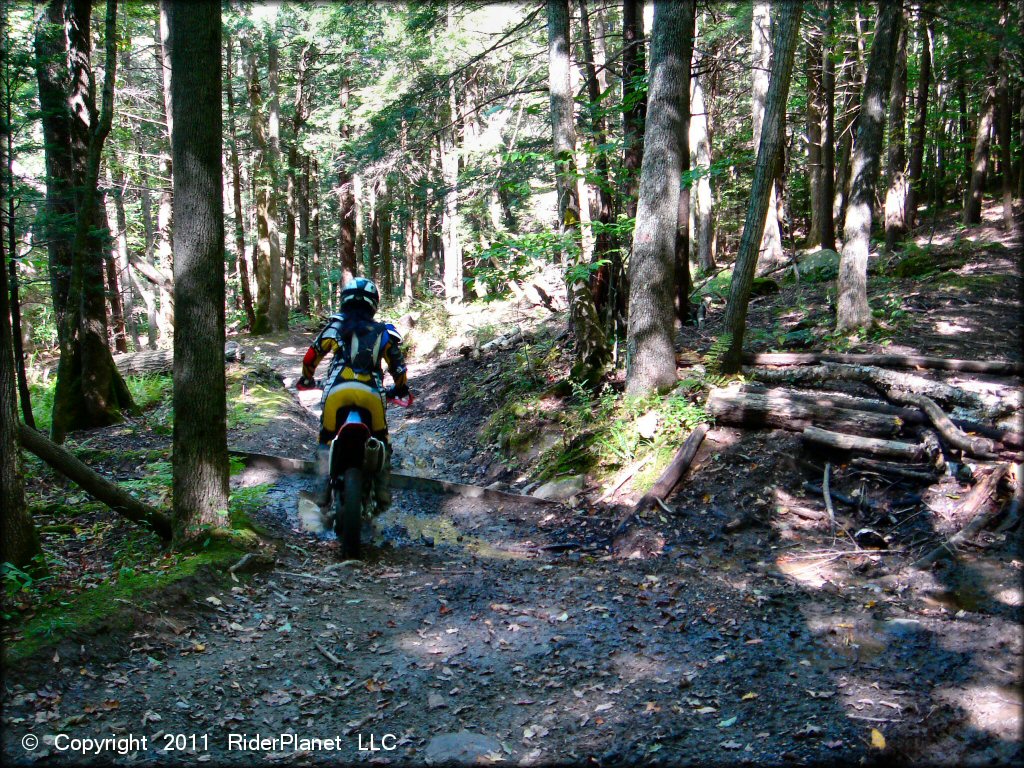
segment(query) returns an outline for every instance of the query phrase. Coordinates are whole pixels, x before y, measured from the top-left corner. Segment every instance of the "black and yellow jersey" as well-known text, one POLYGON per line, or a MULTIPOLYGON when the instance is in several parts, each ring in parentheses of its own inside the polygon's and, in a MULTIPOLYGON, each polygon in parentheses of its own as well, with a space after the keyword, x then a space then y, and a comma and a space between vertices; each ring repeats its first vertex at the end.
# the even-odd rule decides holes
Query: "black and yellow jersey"
POLYGON ((334 354, 324 383, 325 390, 337 383, 345 381, 357 381, 379 389, 383 388, 382 362, 386 362, 398 396, 403 397, 407 391, 407 372, 400 346, 402 337, 393 325, 375 321, 372 317, 360 312, 346 312, 332 315, 329 321, 310 346, 303 359, 303 378, 312 379, 317 366, 328 353, 334 354))

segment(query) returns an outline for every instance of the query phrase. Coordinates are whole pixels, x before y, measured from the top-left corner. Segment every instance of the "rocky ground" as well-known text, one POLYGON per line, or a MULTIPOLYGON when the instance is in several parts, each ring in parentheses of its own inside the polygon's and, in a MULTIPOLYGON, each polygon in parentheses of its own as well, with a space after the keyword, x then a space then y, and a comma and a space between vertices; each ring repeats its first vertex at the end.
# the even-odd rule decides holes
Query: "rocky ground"
MULTIPOLYGON (((252 763, 256 758, 301 765, 325 762, 532 764, 860 764, 877 761, 983 765, 1015 763, 1021 756, 1021 554, 1019 532, 985 535, 963 554, 962 565, 925 572, 905 568, 916 539, 877 553, 861 553, 822 524, 822 498, 802 490, 815 461, 789 433, 712 429, 691 471, 666 506, 639 519, 633 540, 611 552, 609 534, 631 499, 627 488, 617 507, 594 503, 601 489, 588 489, 563 505, 527 498, 502 502, 399 490, 363 563, 337 563, 334 537, 302 529, 297 498, 310 478, 251 470, 235 478, 236 485, 274 482, 258 520, 276 540, 276 568, 237 579, 229 588, 200 585, 154 606, 129 636, 64 642, 47 665, 5 670, 3 755, 14 763, 252 763), (117 757, 60 750, 55 737, 149 736, 117 757), (334 743, 251 742, 286 735, 334 743), (22 747, 30 733, 40 741, 32 752, 22 747)), ((522 489, 530 480, 509 469, 478 436, 488 408, 459 399, 464 387, 485 378, 491 362, 413 363, 410 374, 417 402, 390 415, 400 467, 409 473, 522 489)), ((307 458, 315 441, 315 420, 297 404, 286 416, 236 439, 248 449, 307 458)), ((989 260, 985 268, 1005 278, 956 295, 973 323, 994 306, 991 291, 1006 291, 1007 309, 1019 309, 1019 249, 1014 258, 989 260)), ((308 333, 262 343, 267 363, 287 381, 296 375, 308 333)), ((974 356, 966 345, 921 350, 923 322, 899 341, 920 350, 974 356)), ((940 307, 942 292, 922 292, 921 306, 940 307)), ((846 510, 841 521, 857 524, 864 510, 846 510)))

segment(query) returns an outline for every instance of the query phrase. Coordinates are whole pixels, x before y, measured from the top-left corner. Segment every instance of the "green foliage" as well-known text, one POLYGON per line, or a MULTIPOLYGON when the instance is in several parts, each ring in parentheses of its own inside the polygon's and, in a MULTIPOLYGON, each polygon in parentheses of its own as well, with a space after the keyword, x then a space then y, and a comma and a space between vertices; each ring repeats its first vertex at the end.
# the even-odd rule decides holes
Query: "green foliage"
POLYGON ((732 343, 733 338, 731 333, 724 333, 716 338, 704 356, 704 364, 708 372, 712 374, 721 374, 723 361, 732 343))
MULTIPOLYGON (((261 368, 256 371, 232 370, 227 373, 227 423, 229 429, 264 426, 292 402, 291 397, 275 378, 260 374, 261 368)), ((255 360, 255 352, 251 359, 255 360)))
POLYGON ((254 521, 254 516, 266 503, 266 492, 273 484, 267 483, 232 490, 229 501, 229 518, 232 528, 236 530, 250 530, 262 535, 268 535, 269 531, 265 527, 254 521))
POLYGON ((156 374, 158 375, 134 376, 125 377, 125 382, 137 407, 143 411, 161 406, 169 403, 173 393, 173 377, 169 374, 156 374))
POLYGON ((119 627, 125 629, 132 625, 135 610, 122 608, 124 604, 138 603, 143 607, 154 601, 171 585, 186 580, 196 589, 208 590, 216 586, 218 572, 247 551, 231 541, 214 540, 197 553, 173 553, 157 560, 131 567, 123 566, 113 571, 107 581, 69 597, 56 593, 48 595, 40 601, 36 611, 20 626, 13 627, 21 636, 6 644, 3 661, 10 663, 26 658, 72 633, 81 634, 119 627))
MULTIPOLYGON (((21 569, 9 562, 0 563, 0 580, 3 584, 5 598, 9 599, 17 593, 38 590, 39 585, 53 579, 52 575, 34 575, 25 570, 21 569)), ((36 555, 36 559, 41 567, 42 572, 46 570, 45 564, 41 555, 36 555)), ((4 617, 5 622, 11 616, 5 612, 4 617)))

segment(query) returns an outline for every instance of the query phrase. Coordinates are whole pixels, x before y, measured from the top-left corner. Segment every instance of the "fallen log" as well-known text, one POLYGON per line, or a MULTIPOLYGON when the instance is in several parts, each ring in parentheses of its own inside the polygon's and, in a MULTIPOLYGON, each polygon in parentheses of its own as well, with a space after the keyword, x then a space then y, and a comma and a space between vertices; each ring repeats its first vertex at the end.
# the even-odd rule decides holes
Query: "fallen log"
POLYGON ((1019 463, 1015 463, 1010 473, 1013 486, 1013 491, 1011 499, 1008 505, 1005 519, 996 529, 996 533, 1002 533, 1011 529, 1019 523, 1022 506, 1024 506, 1024 467, 1019 463))
POLYGON ((934 483, 938 477, 936 473, 923 467, 918 468, 861 457, 855 457, 850 462, 851 466, 884 474, 915 480, 921 482, 934 483))
POLYGON ((812 426, 804 429, 801 434, 804 440, 838 450, 863 452, 874 455, 916 460, 924 457, 925 451, 922 446, 916 444, 838 433, 812 426))
POLYGON ((942 558, 955 556, 956 547, 968 541, 983 529, 999 512, 998 505, 987 506, 987 502, 995 494, 998 484, 1009 469, 1009 465, 1004 463, 999 465, 986 477, 978 483, 956 509, 954 514, 956 518, 969 520, 963 528, 940 545, 914 562, 911 567, 920 569, 925 568, 942 558))
MULTIPOLYGON (((139 352, 121 354, 113 356, 114 361, 123 376, 138 376, 159 374, 172 372, 173 366, 173 354, 171 350, 144 350, 139 352)), ((225 345, 224 362, 242 362, 245 358, 245 352, 238 343, 233 341, 228 341, 225 345)))
POLYGON ((618 522, 611 535, 612 541, 624 530, 629 520, 649 507, 664 501, 691 464, 708 431, 708 426, 704 424, 698 424, 684 442, 669 465, 650 489, 618 522))
POLYGON ((1009 398, 990 395, 983 396, 960 388, 912 374, 870 367, 823 363, 815 366, 776 369, 748 368, 743 371, 752 378, 770 384, 834 385, 837 380, 858 382, 870 385, 882 393, 906 393, 922 395, 946 404, 979 411, 989 418, 998 418, 1019 409, 1018 395, 1015 391, 1009 398))
POLYGON ((759 394, 772 394, 801 402, 806 402, 825 407, 833 407, 895 416, 908 424, 923 424, 928 422, 927 416, 920 410, 891 404, 882 400, 856 396, 845 393, 822 390, 807 390, 783 388, 769 388, 759 382, 752 382, 741 386, 738 391, 759 394))
POLYGON ((1024 448, 1024 433, 1012 429, 984 424, 976 421, 958 418, 951 418, 952 422, 964 432, 972 432, 1000 443, 1005 449, 1024 448))
POLYGON ((743 353, 743 362, 749 365, 764 365, 787 366, 829 363, 875 366, 889 368, 915 368, 988 374, 1002 376, 1017 376, 1024 375, 1024 364, 1010 361, 982 361, 914 355, 827 353, 806 352, 796 353, 748 353, 743 353))
POLYGON ((133 522, 146 525, 151 528, 164 540, 170 540, 172 533, 171 520, 166 514, 133 496, 114 483, 104 478, 77 458, 68 450, 54 443, 37 431, 23 424, 19 424, 19 438, 23 447, 45 462, 58 472, 74 482, 97 500, 105 504, 113 511, 133 522))
POLYGON ((950 445, 972 455, 985 458, 993 457, 994 446, 993 441, 984 437, 970 437, 958 428, 934 401, 927 396, 909 392, 901 392, 893 391, 888 393, 891 399, 908 404, 914 405, 926 414, 941 437, 950 445))
MULTIPOLYGON (((883 401, 836 392, 819 390, 810 391, 784 388, 770 389, 760 382, 752 382, 742 386, 739 391, 756 393, 777 392, 794 400, 811 402, 819 405, 839 407, 893 415, 897 416, 907 424, 913 425, 930 423, 929 417, 920 409, 891 404, 883 401)), ((1005 449, 1024 448, 1024 433, 1008 428, 995 426, 968 419, 950 417, 951 423, 966 433, 975 433, 1001 444, 1005 449)))
POLYGON ((790 392, 782 390, 769 390, 762 393, 732 389, 713 389, 707 399, 706 410, 720 423, 749 428, 779 428, 799 432, 809 426, 827 425, 839 431, 868 436, 891 436, 900 433, 903 422, 898 415, 858 410, 819 402, 810 397, 793 396, 790 392))

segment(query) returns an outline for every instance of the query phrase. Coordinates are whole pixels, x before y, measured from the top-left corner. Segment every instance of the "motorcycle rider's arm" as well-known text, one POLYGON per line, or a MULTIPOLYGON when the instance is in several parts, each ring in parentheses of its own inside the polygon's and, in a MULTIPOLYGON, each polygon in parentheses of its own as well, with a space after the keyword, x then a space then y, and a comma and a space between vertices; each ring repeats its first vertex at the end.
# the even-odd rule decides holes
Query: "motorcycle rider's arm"
POLYGON ((410 395, 407 379, 407 370, 400 346, 402 337, 392 324, 387 324, 387 338, 382 357, 387 361, 389 372, 393 380, 393 387, 389 390, 396 398, 406 398, 410 395))
POLYGON ((310 345, 303 359, 302 376, 299 380, 298 385, 305 388, 310 388, 315 386, 314 374, 316 369, 323 357, 337 349, 339 343, 333 338, 320 336, 310 345))

